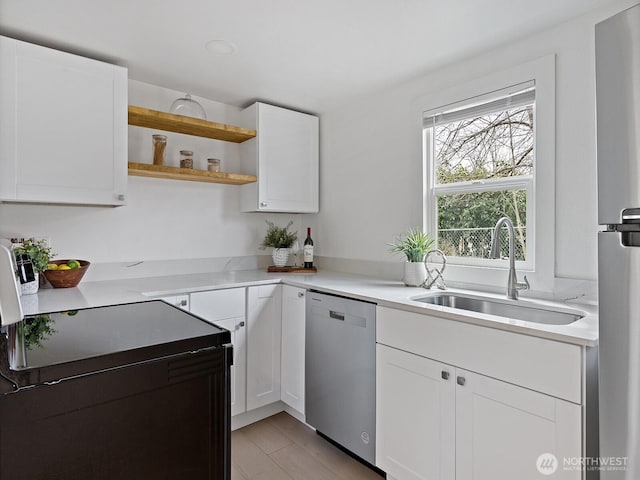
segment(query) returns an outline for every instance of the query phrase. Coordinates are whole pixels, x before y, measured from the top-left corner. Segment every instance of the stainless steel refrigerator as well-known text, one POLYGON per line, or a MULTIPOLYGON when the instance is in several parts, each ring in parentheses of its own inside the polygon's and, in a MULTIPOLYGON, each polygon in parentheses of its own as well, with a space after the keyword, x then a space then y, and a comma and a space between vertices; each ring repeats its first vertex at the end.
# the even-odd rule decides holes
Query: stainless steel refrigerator
POLYGON ((598 217, 602 230, 598 235, 599 260, 599 316, 600 327, 599 359, 600 478, 604 480, 636 480, 640 478, 640 3, 596 25, 597 158, 598 164, 598 217))

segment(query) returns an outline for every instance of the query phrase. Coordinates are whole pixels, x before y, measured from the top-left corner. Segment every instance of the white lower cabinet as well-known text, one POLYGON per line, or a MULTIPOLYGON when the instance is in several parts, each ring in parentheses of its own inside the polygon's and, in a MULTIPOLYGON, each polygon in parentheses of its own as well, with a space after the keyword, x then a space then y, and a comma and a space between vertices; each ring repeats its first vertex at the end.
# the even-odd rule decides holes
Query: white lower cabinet
POLYGON ((544 478, 543 473, 553 473, 552 479, 581 479, 581 471, 564 468, 564 460, 579 460, 581 456, 582 435, 581 422, 581 406, 521 387, 463 370, 456 370, 456 476, 458 480, 485 479, 505 480, 510 479, 529 480, 544 478), (554 454, 557 464, 544 466, 538 463, 538 458, 544 454, 554 454), (556 467, 555 474, 550 470, 556 467))
POLYGON ((377 315, 377 355, 376 366, 377 436, 376 465, 387 473, 389 480, 532 480, 546 477, 565 480, 583 479, 584 472, 572 466, 586 454, 583 448, 583 420, 584 398, 572 388, 576 376, 579 384, 584 375, 579 362, 573 362, 576 347, 555 342, 378 306, 377 315), (572 378, 564 390, 558 387, 565 375, 572 378), (514 385, 513 378, 521 378, 525 385, 514 385), (564 399, 550 393, 557 391, 565 395, 564 399), (529 384, 538 386, 541 391, 533 390, 529 384), (565 357, 564 363, 555 362, 565 357))
POLYGON ((455 390, 454 369, 446 365, 415 355, 377 344, 376 351, 377 394, 376 403, 376 464, 391 478, 413 480, 437 479, 442 480, 453 480, 455 476, 455 390))
POLYGON ((247 388, 246 392, 247 398, 246 409, 251 410, 280 400, 281 386, 280 382, 281 368, 281 347, 282 307, 281 284, 271 285, 252 286, 247 288, 247 388))
POLYGON ((305 304, 306 290, 297 287, 282 285, 282 333, 281 356, 281 400, 285 403, 304 415, 305 367, 305 304))
POLYGON ((233 346, 234 354, 234 363, 231 368, 231 416, 246 412, 246 338, 245 317, 237 317, 214 322, 215 325, 229 330, 231 334, 231 342, 233 346))
POLYGON ((231 368, 231 414, 236 415, 247 411, 246 398, 246 377, 247 367, 245 301, 245 288, 228 289, 191 293, 190 298, 190 311, 208 321, 231 332, 231 342, 233 346, 233 364, 231 368))
POLYGON ((538 456, 547 453, 554 454, 559 463, 553 478, 568 479, 581 479, 580 472, 562 469, 563 459, 576 459, 581 457, 581 407, 575 404, 409 353, 382 345, 377 345, 377 443, 376 464, 392 478, 399 480, 464 480, 481 479, 504 480, 542 478, 538 466, 538 456))
POLYGON ((183 295, 176 295, 161 297, 161 299, 170 304, 178 307, 184 310, 188 311, 190 310, 189 301, 189 294, 183 295))

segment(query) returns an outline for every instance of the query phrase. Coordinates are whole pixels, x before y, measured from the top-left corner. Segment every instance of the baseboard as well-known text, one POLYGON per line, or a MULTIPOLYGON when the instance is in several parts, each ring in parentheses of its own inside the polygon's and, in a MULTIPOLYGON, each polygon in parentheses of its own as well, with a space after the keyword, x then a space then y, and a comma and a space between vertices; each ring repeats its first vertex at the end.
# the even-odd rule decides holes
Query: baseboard
POLYGON ((233 416, 231 419, 231 430, 233 431, 264 419, 281 412, 285 410, 286 405, 283 402, 279 401, 247 412, 233 416))
POLYGON ((231 427, 232 431, 242 428, 253 423, 257 422, 284 411, 302 423, 306 425, 305 420, 305 415, 281 401, 280 401, 240 414, 236 415, 231 418, 231 427))
MULTIPOLYGON (((306 425, 305 418, 306 418, 304 414, 286 404, 285 405, 284 411, 293 417, 297 420, 306 425)), ((314 427, 308 426, 312 429, 314 427)))

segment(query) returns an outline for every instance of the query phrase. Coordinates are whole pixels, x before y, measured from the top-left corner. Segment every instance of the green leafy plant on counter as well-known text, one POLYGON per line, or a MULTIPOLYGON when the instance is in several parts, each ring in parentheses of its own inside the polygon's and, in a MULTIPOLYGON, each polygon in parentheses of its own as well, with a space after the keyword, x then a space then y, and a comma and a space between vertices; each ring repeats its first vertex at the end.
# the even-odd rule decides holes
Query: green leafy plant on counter
POLYGON ((15 255, 25 253, 30 257, 34 270, 40 273, 44 272, 48 263, 53 255, 51 247, 47 244, 46 240, 42 239, 37 241, 33 238, 27 238, 22 242, 22 246, 16 247, 14 250, 15 255))
POLYGON ((42 342, 48 338, 56 332, 52 326, 54 322, 50 315, 37 315, 39 316, 29 317, 24 320, 24 330, 25 348, 30 349, 37 347, 42 348, 42 342))
POLYGON ((266 221, 268 227, 267 232, 260 246, 261 249, 270 248, 291 248, 297 239, 297 232, 290 232, 288 229, 293 225, 293 221, 291 221, 284 227, 280 227, 269 221, 266 221))
POLYGON ((434 242, 432 236, 428 233, 424 232, 416 227, 417 228, 411 228, 404 234, 397 236, 396 241, 393 243, 388 244, 392 253, 398 253, 406 255, 408 262, 422 262, 427 252, 428 252, 433 248, 434 242))

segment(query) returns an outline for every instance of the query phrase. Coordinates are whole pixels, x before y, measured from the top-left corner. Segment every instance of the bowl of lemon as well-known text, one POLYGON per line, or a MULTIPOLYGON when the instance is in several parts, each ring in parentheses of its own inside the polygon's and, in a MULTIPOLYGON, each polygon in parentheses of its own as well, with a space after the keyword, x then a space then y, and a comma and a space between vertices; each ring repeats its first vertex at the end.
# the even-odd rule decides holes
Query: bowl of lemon
POLYGON ((90 261, 70 259, 66 259, 62 260, 53 260, 48 263, 44 272, 44 274, 48 282, 55 288, 65 288, 76 287, 80 282, 87 270, 90 264, 90 261))

